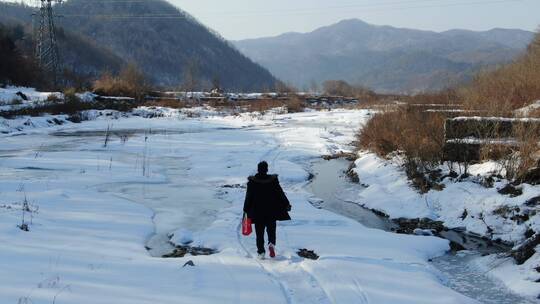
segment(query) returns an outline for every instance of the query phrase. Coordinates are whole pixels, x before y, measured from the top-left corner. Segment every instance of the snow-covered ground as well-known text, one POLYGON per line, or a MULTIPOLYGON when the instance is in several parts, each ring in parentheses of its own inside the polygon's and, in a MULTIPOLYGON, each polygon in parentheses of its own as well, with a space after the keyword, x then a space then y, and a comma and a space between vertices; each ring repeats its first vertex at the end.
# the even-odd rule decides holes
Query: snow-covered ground
MULTIPOLYGON (((509 184, 506 180, 495 181, 493 187, 489 188, 482 185, 481 178, 500 169, 495 163, 489 162, 470 166, 469 171, 472 177, 460 182, 448 177, 443 181, 444 191, 431 191, 422 195, 411 186, 401 165, 399 158, 384 160, 371 153, 361 153, 354 170, 359 176, 361 183, 369 186, 358 192, 354 200, 363 206, 381 211, 393 218, 428 218, 441 221, 449 228, 465 228, 470 232, 511 243, 519 243, 524 240, 526 231, 540 232, 540 215, 537 207, 524 204, 530 199, 540 195, 540 187, 524 184, 519 187, 524 194, 514 197, 500 194, 497 190, 509 184), (516 219, 516 217, 524 216, 522 221, 516 219)), ((540 280, 540 274, 535 268, 540 266, 540 247, 535 255, 522 265, 516 265, 513 259, 497 261, 495 256, 486 257, 475 262, 488 273, 504 282, 508 287, 516 292, 534 298, 540 295, 540 284, 536 281, 540 280), (494 265, 499 266, 492 270, 494 265)))
POLYGON ((43 92, 37 91, 33 88, 17 87, 8 87, 4 88, 0 88, 0 111, 19 109, 29 107, 40 104, 46 101, 51 96, 58 98, 62 98, 63 94, 56 92, 43 92))
MULTIPOLYGON (((0 303, 253 303, 472 303, 476 302, 444 286, 442 276, 427 260, 448 250, 448 242, 435 237, 399 235, 366 228, 357 222, 311 206, 308 200, 313 199, 305 187, 311 161, 322 155, 348 149, 356 128, 368 118, 368 112, 336 110, 331 112, 311 112, 296 114, 258 116, 252 114, 224 117, 207 113, 195 119, 182 114, 150 119, 134 116, 96 115, 94 120, 78 124, 23 125, 20 129, 9 129, 14 121, 4 121, 8 134, 0 135, 0 237, 2 248, 0 252, 0 303), (239 234, 246 177, 253 173, 259 160, 268 160, 272 172, 278 173, 293 206, 292 221, 280 223, 278 229, 278 257, 274 260, 258 260, 254 258, 255 248, 254 236, 244 237, 239 234), (218 249, 218 254, 171 259, 153 258, 145 248, 149 239, 173 233, 172 240, 218 249), (296 251, 301 248, 313 249, 321 258, 315 261, 298 257, 296 251), (20 230, 22 202, 26 199, 30 204, 24 220, 30 223, 28 232, 20 230), (111 131, 106 146, 105 141, 108 127, 111 131), (184 266, 190 259, 195 266, 184 266)), ((398 187, 381 191, 402 190, 398 187)))

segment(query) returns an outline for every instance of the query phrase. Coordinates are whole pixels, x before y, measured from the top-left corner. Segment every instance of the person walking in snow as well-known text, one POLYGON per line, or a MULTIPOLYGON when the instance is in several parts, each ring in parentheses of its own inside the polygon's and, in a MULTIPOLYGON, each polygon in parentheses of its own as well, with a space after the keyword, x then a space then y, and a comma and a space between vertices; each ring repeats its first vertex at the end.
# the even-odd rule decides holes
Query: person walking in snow
POLYGON ((292 220, 287 212, 291 210, 290 203, 280 185, 277 175, 268 175, 268 163, 263 161, 258 164, 258 173, 254 176, 248 177, 248 181, 244 207, 243 209, 248 218, 250 218, 255 225, 257 251, 260 259, 264 259, 265 255, 265 246, 264 233, 266 229, 268 237, 268 244, 270 257, 275 257, 276 234, 276 221, 281 221, 292 220))

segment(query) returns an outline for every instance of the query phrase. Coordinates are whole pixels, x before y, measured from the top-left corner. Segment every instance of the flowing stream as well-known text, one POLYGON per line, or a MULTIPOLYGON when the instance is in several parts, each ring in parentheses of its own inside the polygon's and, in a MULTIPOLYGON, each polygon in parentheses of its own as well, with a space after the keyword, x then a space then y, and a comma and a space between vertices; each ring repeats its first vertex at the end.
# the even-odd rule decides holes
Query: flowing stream
MULTIPOLYGON (((433 259, 431 264, 441 273, 441 278, 445 284, 456 291, 483 303, 496 304, 525 304, 534 303, 511 292, 500 283, 488 277, 486 273, 474 265, 474 260, 483 254, 498 253, 505 248, 491 245, 479 238, 454 231, 450 231, 443 236, 452 241, 457 242, 468 250, 455 253, 450 252, 443 256, 433 259)), ((315 176, 308 187, 315 196, 322 201, 314 202, 316 206, 355 220, 368 227, 390 231, 398 226, 391 220, 355 203, 353 198, 361 186, 350 182, 345 173, 350 163, 342 158, 328 161, 323 160, 312 163, 312 172, 315 176)))

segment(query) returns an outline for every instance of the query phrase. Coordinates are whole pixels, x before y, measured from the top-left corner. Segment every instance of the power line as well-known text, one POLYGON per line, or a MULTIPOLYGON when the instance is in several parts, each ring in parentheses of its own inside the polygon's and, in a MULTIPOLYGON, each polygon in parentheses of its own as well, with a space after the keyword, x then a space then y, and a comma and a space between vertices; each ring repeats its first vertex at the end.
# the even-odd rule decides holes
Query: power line
MULTIPOLYGON (((215 12, 206 14, 214 14, 218 17, 235 18, 265 16, 303 15, 323 13, 330 9, 350 9, 348 10, 361 9, 364 13, 377 12, 381 12, 401 10, 406 10, 430 8, 440 8, 462 6, 473 6, 506 3, 517 3, 526 1, 528 0, 488 0, 431 4, 430 3, 438 2, 444 0, 410 0, 406 1, 392 1, 380 2, 376 4, 361 4, 332 6, 321 8, 311 8, 289 9, 278 10, 262 12, 245 13, 231 12, 215 12), (426 3, 425 5, 405 6, 398 6, 402 4, 414 4, 417 3, 426 3)), ((130 14, 97 14, 93 15, 81 14, 69 14, 63 15, 64 17, 87 18, 116 19, 183 19, 190 18, 180 13, 173 13, 175 14, 165 13, 161 14, 155 13, 153 14, 142 14, 138 15, 130 14)), ((146 1, 130 0, 105 0, 101 1, 91 1, 94 3, 141 3, 146 1)))
POLYGON ((382 2, 375 4, 366 4, 335 6, 331 6, 323 8, 310 8, 279 10, 253 14, 239 14, 231 13, 231 15, 227 15, 222 13, 215 13, 223 16, 230 17, 268 16, 299 15, 309 15, 321 13, 325 13, 330 9, 339 9, 360 10, 363 12, 381 12, 401 10, 407 10, 429 8, 440 8, 460 6, 473 6, 493 4, 510 3, 517 3, 526 1, 528 0, 498 0, 472 1, 434 4, 428 4, 425 2, 430 2, 441 1, 439 0, 411 0, 413 1, 395 2, 382 2), (405 6, 398 6, 401 4, 413 4, 416 3, 426 3, 425 5, 405 6))
MULTIPOLYGON (((266 11, 267 13, 272 12, 270 13, 277 12, 275 13, 284 12, 295 12, 318 11, 326 11, 330 9, 359 8, 368 8, 373 7, 375 8, 387 6, 407 4, 422 3, 431 3, 445 1, 449 0, 407 0, 399 1, 393 0, 395 1, 379 1, 376 3, 371 3, 357 4, 359 3, 352 4, 336 5, 321 7, 316 7, 310 8, 306 7, 302 8, 286 9, 281 9, 266 11)), ((235 11, 231 12, 207 12, 210 14, 221 14, 225 13, 234 14, 241 14, 242 12, 235 11)), ((245 11, 245 13, 256 13, 258 12, 252 11, 245 11)), ((509 0, 512 1, 517 1, 515 0, 509 0)))

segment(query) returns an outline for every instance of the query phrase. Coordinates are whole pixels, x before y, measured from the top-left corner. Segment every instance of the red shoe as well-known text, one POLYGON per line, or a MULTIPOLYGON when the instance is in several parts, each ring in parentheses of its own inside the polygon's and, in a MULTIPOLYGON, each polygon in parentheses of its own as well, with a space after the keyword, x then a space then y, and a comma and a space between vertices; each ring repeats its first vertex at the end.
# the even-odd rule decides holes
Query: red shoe
POLYGON ((274 244, 270 243, 269 244, 269 256, 272 258, 274 258, 276 254, 275 253, 275 248, 274 244))

